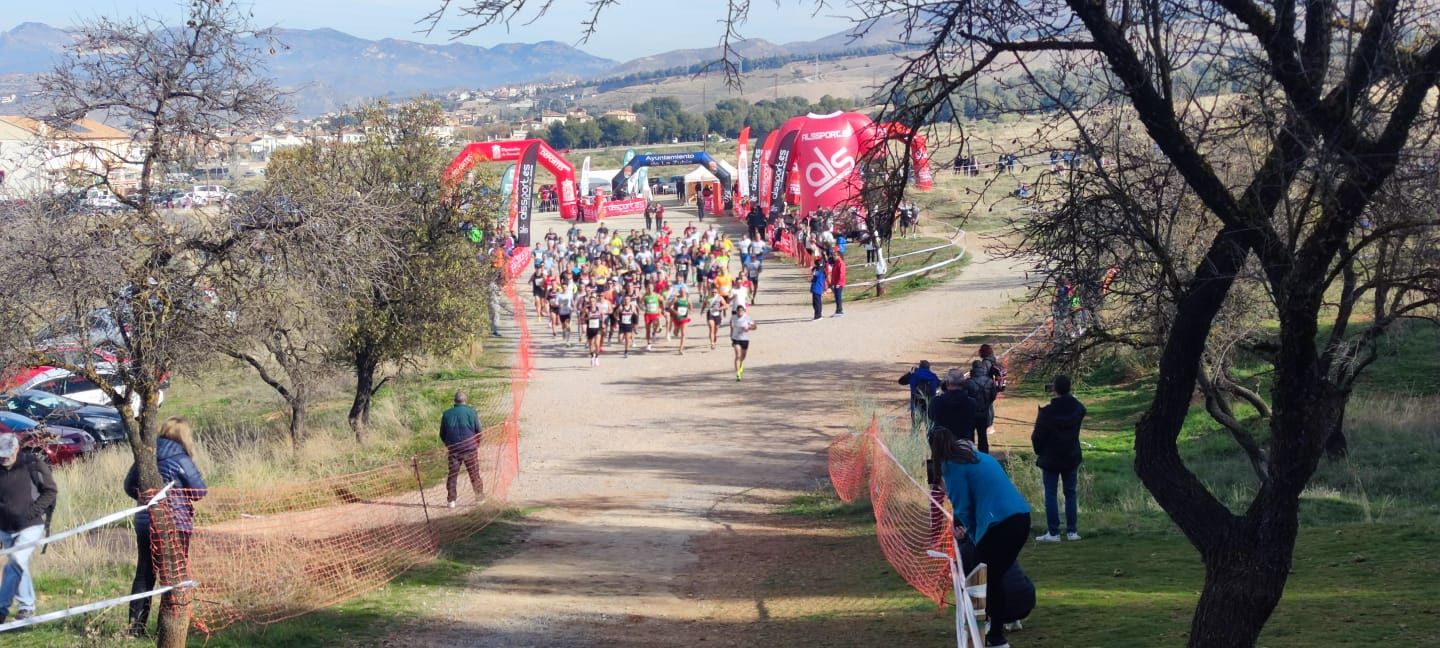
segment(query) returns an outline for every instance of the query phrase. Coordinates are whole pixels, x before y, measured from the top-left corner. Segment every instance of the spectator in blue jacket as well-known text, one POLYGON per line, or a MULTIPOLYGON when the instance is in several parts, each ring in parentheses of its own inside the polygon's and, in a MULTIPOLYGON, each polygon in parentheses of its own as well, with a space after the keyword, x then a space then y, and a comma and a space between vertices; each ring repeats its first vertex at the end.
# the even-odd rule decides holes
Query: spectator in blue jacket
POLYGON ((818 320, 822 319, 822 300, 827 288, 827 278, 824 264, 818 259, 813 263, 810 287, 810 291, 812 295, 812 301, 814 320, 818 320))
POLYGON ((910 393, 910 410, 912 417, 912 424, 917 418, 923 420, 927 414, 929 403, 939 389, 940 379, 932 370, 928 360, 921 360, 917 366, 913 367, 899 378, 898 383, 909 387, 910 393))
MULTIPOLYGON (((1014 565, 1029 536, 1031 509, 998 462, 990 455, 980 452, 971 441, 959 439, 947 428, 937 427, 932 432, 932 452, 935 461, 940 462, 946 494, 952 502, 956 539, 969 538, 976 546, 977 561, 987 565, 988 574, 995 574, 997 580, 1014 565)), ((1006 590, 1002 586, 987 590, 987 613, 1006 619, 1006 590)), ((1007 647, 1004 623, 994 623, 986 636, 986 647, 1007 647)), ((974 565, 966 565, 964 570, 969 571, 974 565)))
POLYGON ((483 498, 483 482, 479 473, 478 450, 478 443, 483 430, 476 411, 467 404, 467 394, 462 391, 457 391, 454 398, 454 406, 443 413, 441 419, 440 437, 446 446, 448 455, 447 490, 447 503, 450 508, 454 508, 458 498, 457 485, 461 464, 465 466, 474 492, 478 501, 483 498))
MULTIPOLYGON (((179 558, 187 558, 194 527, 194 502, 207 495, 207 487, 200 472, 193 461, 194 449, 193 431, 188 421, 180 417, 169 417, 162 425, 156 444, 156 460, 162 482, 174 484, 166 498, 157 504, 170 519, 179 558)), ((134 521, 137 544, 137 563, 131 594, 138 594, 154 590, 156 581, 156 567, 153 559, 150 514, 148 509, 135 514, 134 521)), ((145 635, 151 603, 151 596, 131 601, 129 611, 129 631, 133 636, 145 635)), ((124 481, 124 492, 139 503, 145 503, 154 494, 140 491, 137 465, 132 465, 124 481)))

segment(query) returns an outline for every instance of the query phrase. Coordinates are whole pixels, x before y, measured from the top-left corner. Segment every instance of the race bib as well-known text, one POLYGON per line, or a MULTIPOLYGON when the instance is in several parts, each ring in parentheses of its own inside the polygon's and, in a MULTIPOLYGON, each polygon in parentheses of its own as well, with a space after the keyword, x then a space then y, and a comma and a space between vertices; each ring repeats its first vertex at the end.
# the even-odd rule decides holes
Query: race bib
POLYGON ((681 317, 685 317, 688 313, 689 308, 685 306, 679 306, 676 310, 677 314, 681 317))
POLYGON ((592 318, 588 320, 588 327, 591 328, 596 328, 596 329, 600 328, 600 324, 601 320, 598 318, 592 318))
POLYGON ((629 325, 632 323, 633 316, 629 314, 624 314, 626 315, 622 315, 621 322, 622 324, 629 325))

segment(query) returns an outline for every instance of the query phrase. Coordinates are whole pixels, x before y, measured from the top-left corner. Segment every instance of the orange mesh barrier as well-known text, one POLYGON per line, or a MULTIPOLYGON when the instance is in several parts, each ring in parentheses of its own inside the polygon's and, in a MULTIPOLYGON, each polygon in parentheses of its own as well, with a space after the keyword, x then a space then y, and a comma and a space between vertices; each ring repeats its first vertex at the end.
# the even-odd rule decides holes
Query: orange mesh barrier
MULTIPOLYGON (((509 490, 518 472, 518 418, 532 364, 524 301, 509 281, 504 292, 519 333, 511 375, 500 389, 486 388, 484 399, 470 402, 480 415, 484 431, 478 443, 440 448, 362 472, 263 490, 214 488, 205 494, 175 490, 154 515, 172 518, 171 531, 151 535, 159 586, 194 579, 199 586, 167 598, 161 605, 193 605, 194 627, 208 634, 240 621, 267 624, 302 615, 376 589, 409 568, 433 558, 440 547, 476 533, 498 517, 507 506, 509 490), (187 502, 202 494, 193 504, 193 533, 187 502)), ((517 256, 510 265, 528 264, 528 254, 517 256)))
POLYGON ((887 560, 914 590, 942 606, 951 587, 952 578, 948 561, 927 555, 931 549, 953 555, 951 514, 944 507, 938 489, 928 488, 915 479, 888 448, 882 437, 878 420, 873 418, 865 433, 840 435, 830 445, 828 451, 828 468, 838 496, 849 503, 868 490, 876 523, 877 540, 887 560))

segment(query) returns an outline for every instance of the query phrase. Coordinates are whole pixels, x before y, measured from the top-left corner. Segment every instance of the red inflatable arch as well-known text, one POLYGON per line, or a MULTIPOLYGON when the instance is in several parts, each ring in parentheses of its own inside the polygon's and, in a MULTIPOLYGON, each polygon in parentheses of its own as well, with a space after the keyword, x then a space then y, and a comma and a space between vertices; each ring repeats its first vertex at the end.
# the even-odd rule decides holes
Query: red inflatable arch
MULTIPOLYGON (((529 165, 530 180, 533 180, 533 165, 537 162, 554 175, 559 186, 560 215, 566 219, 574 219, 578 213, 576 183, 574 166, 544 141, 539 139, 470 143, 447 167, 444 175, 445 181, 458 182, 477 164, 483 162, 517 162, 516 185, 520 189, 529 165)), ((528 197, 518 190, 514 193, 528 208, 528 197)), ((528 227, 528 213, 525 220, 528 227)))

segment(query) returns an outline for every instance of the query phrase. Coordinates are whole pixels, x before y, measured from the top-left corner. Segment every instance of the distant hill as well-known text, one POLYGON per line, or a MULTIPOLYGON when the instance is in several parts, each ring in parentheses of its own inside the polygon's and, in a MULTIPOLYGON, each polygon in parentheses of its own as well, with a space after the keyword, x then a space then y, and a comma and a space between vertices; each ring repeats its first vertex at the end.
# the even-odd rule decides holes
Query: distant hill
MULTIPOLYGON (((277 29, 274 34, 285 47, 267 60, 269 71, 281 86, 294 91, 293 101, 302 116, 326 112, 370 97, 403 96, 455 88, 491 87, 546 79, 589 78, 613 68, 617 62, 594 56, 558 41, 502 44, 489 48, 457 43, 433 45, 395 39, 367 40, 330 29, 305 30, 277 29)), ((66 31, 38 23, 25 23, 0 34, 0 78, 15 81, 15 75, 31 75, 49 69, 70 38, 66 31)))
MULTIPOLYGON (((266 59, 269 72, 281 86, 293 92, 292 100, 300 116, 314 116, 374 97, 406 97, 445 90, 487 88, 526 82, 567 79, 619 79, 632 75, 646 76, 645 81, 656 81, 672 76, 684 76, 685 68, 715 61, 722 55, 719 47, 669 51, 621 63, 589 54, 569 45, 554 41, 500 44, 489 48, 459 43, 436 45, 396 39, 368 40, 330 29, 278 29, 274 32, 285 48, 266 59)), ((71 38, 67 31, 39 23, 24 23, 0 34, 0 99, 14 93, 19 100, 0 105, 0 113, 25 110, 24 96, 34 75, 47 70, 71 38)), ((735 49, 743 59, 781 61, 845 52, 872 54, 897 44, 900 33, 898 22, 885 22, 869 26, 868 31, 858 37, 850 30, 812 41, 776 44, 759 38, 738 42, 735 49)))
MULTIPOLYGON (((853 28, 811 41, 800 41, 783 44, 776 44, 763 39, 748 39, 740 41, 733 46, 736 53, 743 59, 761 59, 775 57, 794 57, 900 46, 899 40, 903 35, 903 23, 897 18, 870 23, 858 24, 853 28)), ((604 76, 610 78, 710 63, 719 60, 724 52, 719 45, 707 48, 677 50, 631 60, 606 71, 604 76)))

